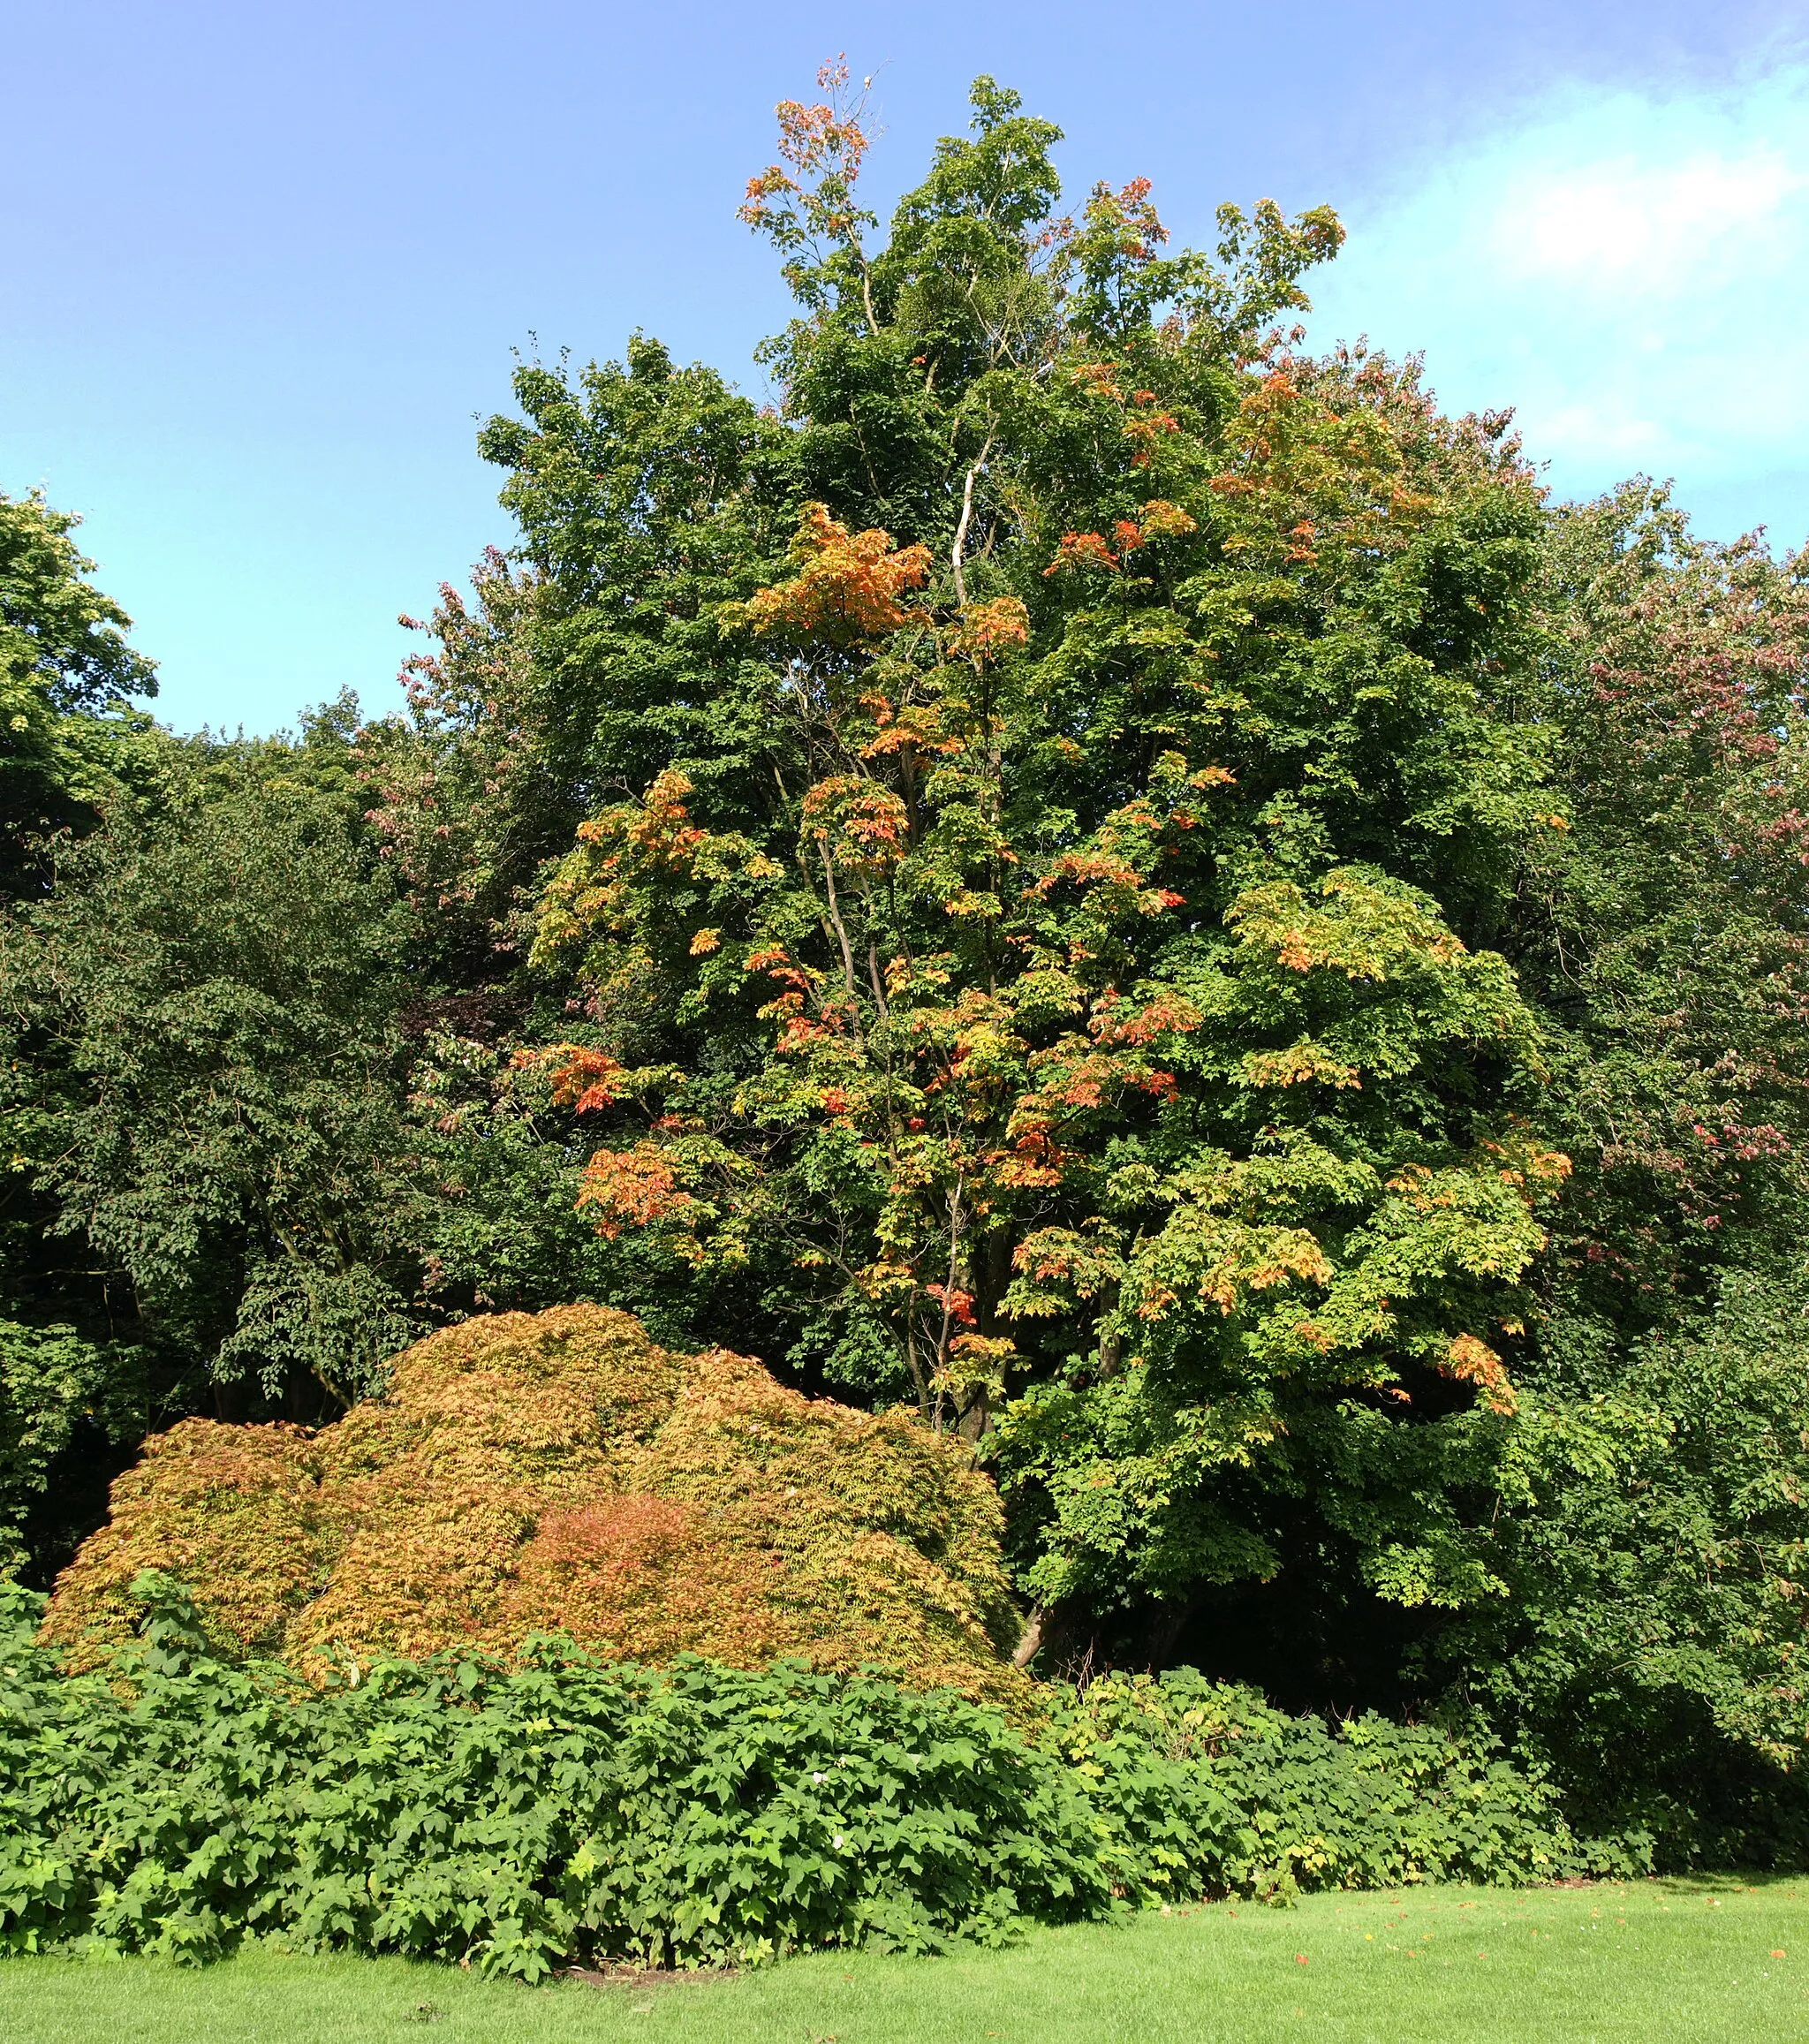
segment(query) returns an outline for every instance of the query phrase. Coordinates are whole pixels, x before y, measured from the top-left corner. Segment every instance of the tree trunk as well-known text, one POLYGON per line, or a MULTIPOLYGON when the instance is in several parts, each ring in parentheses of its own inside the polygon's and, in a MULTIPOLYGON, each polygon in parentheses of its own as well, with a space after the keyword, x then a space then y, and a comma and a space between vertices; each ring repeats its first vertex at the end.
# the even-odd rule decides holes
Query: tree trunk
POLYGON ((1043 1624, 1046 1613, 1043 1607, 1038 1605, 1033 1610, 1026 1623, 1026 1629, 1012 1655, 1012 1665, 1018 1669, 1026 1669, 1042 1644, 1043 1624))

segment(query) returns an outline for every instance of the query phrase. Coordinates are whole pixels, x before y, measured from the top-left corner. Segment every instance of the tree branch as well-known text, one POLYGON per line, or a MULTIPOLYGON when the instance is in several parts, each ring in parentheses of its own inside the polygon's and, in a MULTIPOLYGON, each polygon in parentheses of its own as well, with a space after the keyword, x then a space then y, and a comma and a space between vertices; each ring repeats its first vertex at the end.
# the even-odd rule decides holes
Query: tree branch
POLYGON ((951 560, 957 606, 965 609, 967 602, 965 581, 964 559, 967 537, 973 516, 974 486, 977 476, 984 466, 993 443, 993 435, 989 430, 973 466, 966 471, 963 493, 963 505, 951 550, 951 560))

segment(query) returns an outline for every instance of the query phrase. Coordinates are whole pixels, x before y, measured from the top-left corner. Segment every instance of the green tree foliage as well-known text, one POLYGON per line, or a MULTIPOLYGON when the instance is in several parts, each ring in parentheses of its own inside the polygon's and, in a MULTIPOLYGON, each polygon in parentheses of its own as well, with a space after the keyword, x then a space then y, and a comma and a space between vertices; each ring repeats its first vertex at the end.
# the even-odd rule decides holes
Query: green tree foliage
POLYGON ((1552 728, 1553 829, 1533 838, 1511 940, 1521 983, 1545 1012, 1552 1069, 1533 1112, 1576 1168, 1538 1276, 1539 1304, 1520 1376, 1529 1394, 1496 1483, 1478 1503, 1507 1593, 1446 1644, 1498 1714, 1545 1741, 1592 1810, 1639 1809, 1677 1853, 1753 1851, 1772 1831, 1780 1768, 1800 1769, 1809 1727, 1799 1658, 1805 1647, 1805 1318, 1809 1304, 1802 1234, 1809 1203, 1802 1018, 1809 875, 1805 841, 1805 697, 1809 680, 1809 559, 1698 541, 1665 492, 1637 481, 1593 506, 1559 509, 1548 523, 1541 669, 1552 728))
POLYGON ((1665 493, 1635 483, 1594 506, 1559 512, 1548 530, 1548 685, 1561 735, 1554 764, 1565 828, 1544 837, 1529 873, 1519 932, 1521 979, 1564 1026, 1563 1079, 1545 1092, 1540 1112, 1579 1166, 1577 1238, 1560 1262, 1569 1353, 1593 1326, 1604 1337, 1711 1297, 1714 1271, 1799 1252, 1805 1178, 1805 981, 1809 967, 1809 731, 1804 716, 1809 668, 1809 561, 1776 561, 1754 540, 1722 547, 1696 541, 1665 493))
POLYGON ((39 1568, 59 1566, 102 1509, 106 1482, 144 1432, 196 1408, 250 1417, 270 1408, 308 1419, 367 1387, 378 1366, 412 1334, 418 1260, 403 1238, 410 1193, 398 1003, 404 990, 393 893, 360 835, 344 706, 316 717, 300 745, 146 739, 136 788, 115 782, 100 827, 47 842, 44 890, 0 923, 0 1115, 8 1159, 0 1216, 6 1247, 3 1311, 21 1331, 8 1348, 8 1392, 22 1447, 0 1480, 0 1515, 16 1527, 23 1513, 39 1568))
POLYGON ((1509 1442, 1498 1481, 1503 1507, 1494 1551, 1510 1592, 1443 1645, 1496 1722, 1517 1731, 1555 1760, 1581 1821, 1614 1827, 1635 1820, 1660 1836, 1667 1859, 1746 1860, 1801 1852, 1800 1765, 1808 1727, 1804 1602, 1809 1522, 1809 1313, 1803 1283, 1772 1283, 1730 1272, 1713 1310, 1637 1345, 1601 1389, 1587 1397, 1531 1397, 1509 1442))
POLYGON ((402 1147, 393 1071, 398 1056, 393 891, 350 837, 338 807, 295 778, 275 780, 233 761, 216 781, 171 782, 158 816, 146 824, 127 814, 58 852, 55 894, 25 920, 17 972, 7 973, 19 1028, 49 1047, 64 1084, 24 1118, 26 1140, 70 1228, 122 1276, 138 1306, 226 1376, 247 1373, 277 1393, 294 1372, 316 1374, 342 1396, 355 1396, 411 1329, 403 1298, 390 1277, 390 1230, 405 1190, 385 1176, 402 1147))
MULTIPOLYGON (((0 1564, 11 1568, 30 1558, 25 1539, 34 1510, 45 1511, 52 1477, 87 1419, 110 1438, 130 1442, 144 1430, 145 1399, 135 1358, 85 1339, 68 1324, 35 1325, 0 1319, 0 1564)), ((74 1545, 70 1536, 87 1530, 58 1514, 52 1539, 57 1548, 74 1545)))
POLYGON ((410 953, 448 991, 486 985, 520 942, 522 908, 544 860, 564 848, 580 813, 569 763, 562 772, 556 753, 571 749, 572 733, 558 729, 559 691, 548 688, 528 650, 541 587, 493 549, 473 569, 472 602, 447 585, 431 620, 405 620, 437 641, 437 651, 415 655, 404 665, 407 712, 348 733, 366 814, 411 917, 410 953))
MULTIPOLYGON (((153 663, 126 642, 130 621, 122 608, 84 579, 93 569, 69 536, 78 522, 34 493, 18 499, 0 492, 0 905, 41 897, 50 884, 55 844, 95 829, 107 806, 140 801, 155 778, 156 737, 148 717, 128 700, 157 693, 153 663)), ((146 1389, 135 1358, 114 1344, 112 1329, 81 1276, 46 1268, 60 1260, 44 1246, 57 1208, 35 1181, 19 1118, 67 1078, 50 1045, 24 1041, 0 1026, 6 1056, 0 1069, 0 1551, 11 1562, 34 1548, 64 1556, 97 1509, 100 1488, 68 1481, 71 1446, 113 1435, 129 1442, 143 1429, 146 1389)))
POLYGON ((94 567, 69 537, 78 520, 49 506, 38 493, 15 499, 0 491, 0 887, 15 891, 33 864, 32 851, 49 833, 87 821, 116 778, 122 751, 142 740, 146 718, 129 713, 129 698, 156 694, 154 664, 125 639, 131 621, 120 606, 82 579, 94 567))

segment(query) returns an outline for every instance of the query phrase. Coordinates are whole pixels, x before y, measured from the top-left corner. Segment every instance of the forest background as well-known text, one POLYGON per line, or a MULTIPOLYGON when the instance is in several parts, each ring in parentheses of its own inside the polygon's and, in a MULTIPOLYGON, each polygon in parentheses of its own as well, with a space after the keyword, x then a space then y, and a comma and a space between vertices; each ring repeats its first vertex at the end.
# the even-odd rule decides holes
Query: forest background
POLYGON ((404 715, 367 723, 347 698, 312 713, 297 740, 177 739, 129 704, 153 678, 54 509, 0 500, 5 799, 0 1496, 19 1567, 42 1583, 66 1559, 143 1435, 188 1412, 318 1422, 381 1384, 384 1360, 420 1330, 473 1312, 606 1299, 682 1347, 728 1337, 808 1390, 916 1412, 968 1439, 1007 1499, 1013 1564, 1044 1668, 1192 1662, 1298 1707, 1472 1707, 1552 1762, 1600 1821, 1649 1821, 1687 1840, 1756 1826, 1805 1740, 1805 932, 1809 572, 1802 557, 1696 541, 1664 491, 1638 481, 1593 504, 1554 501, 1502 416, 1444 417, 1408 361, 1300 350, 1306 280, 1342 238, 1332 214, 1224 209, 1210 254, 1172 248, 1140 179, 1062 208, 1050 127, 991 79, 885 229, 861 206, 862 110, 834 72, 821 103, 783 108, 781 161, 750 185, 744 215, 776 245, 799 312, 766 353, 784 403, 765 408, 639 336, 620 363, 527 362, 481 440, 519 535, 427 621, 404 715))

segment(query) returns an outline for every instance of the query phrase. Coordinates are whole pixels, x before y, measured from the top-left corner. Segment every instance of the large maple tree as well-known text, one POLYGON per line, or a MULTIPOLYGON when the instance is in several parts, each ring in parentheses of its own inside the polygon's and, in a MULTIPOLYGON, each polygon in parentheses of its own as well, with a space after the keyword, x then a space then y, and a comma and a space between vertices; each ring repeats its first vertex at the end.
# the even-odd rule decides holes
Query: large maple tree
POLYGON ((1534 720, 1519 717, 1540 500, 1497 420, 1442 420, 1406 373, 1355 353, 1314 366, 1294 353, 1303 274, 1342 238, 1331 214, 1222 210, 1216 254, 1173 253, 1142 179, 1058 215, 1051 128, 982 79, 969 136, 946 140, 880 246, 857 193, 867 135, 834 71, 822 104, 781 108, 782 163, 751 181, 743 216, 780 245, 801 314, 768 350, 786 401, 775 416, 640 342, 624 368, 522 373, 523 418, 490 428, 541 587, 541 655, 585 695, 590 813, 539 905, 534 956, 584 1025, 533 1056, 596 1133, 582 1198, 605 1234, 634 1231, 693 1271, 784 1268, 841 1374, 895 1378, 927 1421, 975 1435, 1035 1528, 1026 1580, 1040 1601, 1154 1595, 1275 1571, 1275 1493, 1311 1491, 1394 1598, 1461 1603, 1490 1586, 1453 1498, 1515 1397, 1511 1367, 1544 1198, 1567 1167, 1519 1118, 1540 1062, 1540 1030, 1487 935, 1530 835, 1556 829, 1534 720))

